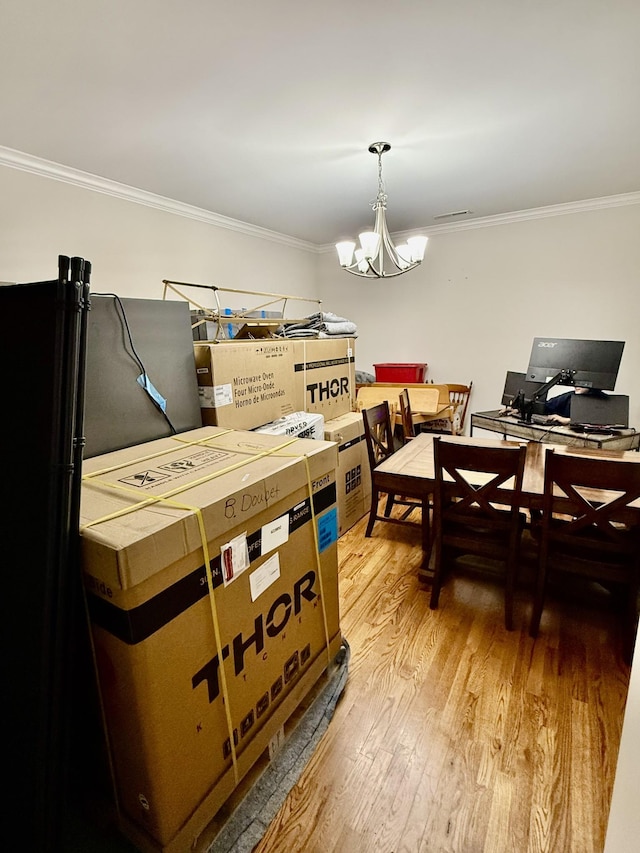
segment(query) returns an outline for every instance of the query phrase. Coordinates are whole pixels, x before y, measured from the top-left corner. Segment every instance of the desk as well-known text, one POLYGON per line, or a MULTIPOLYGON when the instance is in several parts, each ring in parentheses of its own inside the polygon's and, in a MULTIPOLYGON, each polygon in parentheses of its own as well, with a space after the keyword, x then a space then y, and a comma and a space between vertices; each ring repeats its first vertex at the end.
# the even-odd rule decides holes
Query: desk
MULTIPOLYGON (((376 472, 384 473, 386 482, 392 492, 421 498, 423 502, 422 524, 423 528, 422 543, 424 555, 418 578, 429 583, 434 575, 429 569, 431 539, 427 497, 433 492, 435 481, 433 446, 434 436, 426 433, 421 433, 376 467, 376 472)), ((529 509, 541 509, 544 489, 544 455, 550 445, 535 441, 528 441, 522 490, 522 506, 529 509)), ((624 459, 640 464, 640 454, 634 451, 613 451, 581 446, 553 445, 556 453, 624 459)), ((484 439, 461 436, 443 436, 440 440, 491 446, 511 445, 521 443, 496 439, 484 439)))
POLYGON ((530 441, 567 445, 575 447, 614 450, 638 450, 640 446, 640 433, 632 429, 624 430, 614 434, 577 433, 562 425, 548 425, 522 424, 514 417, 505 416, 499 417, 496 411, 473 413, 471 417, 470 435, 473 436, 474 427, 498 433, 505 437, 509 436, 530 441))

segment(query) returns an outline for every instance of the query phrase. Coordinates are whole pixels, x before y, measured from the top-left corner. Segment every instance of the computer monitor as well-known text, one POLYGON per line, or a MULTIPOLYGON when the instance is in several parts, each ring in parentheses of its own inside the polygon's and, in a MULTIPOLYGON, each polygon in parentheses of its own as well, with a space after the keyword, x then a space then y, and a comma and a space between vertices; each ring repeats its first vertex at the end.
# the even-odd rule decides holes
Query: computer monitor
MULTIPOLYGON (((534 395, 541 387, 542 383, 526 381, 526 374, 521 372, 507 371, 502 398, 502 406, 511 406, 516 399, 522 393, 526 399, 532 399, 534 395)), ((545 393, 538 399, 543 400, 547 399, 545 393)))
POLYGON ((572 426, 578 425, 607 426, 614 428, 627 428, 629 420, 629 397, 626 395, 606 394, 595 396, 588 394, 574 394, 571 400, 570 416, 572 426))
POLYGON ((624 347, 623 341, 611 341, 545 338, 534 338, 526 379, 531 382, 558 384, 614 391, 615 385, 624 347))

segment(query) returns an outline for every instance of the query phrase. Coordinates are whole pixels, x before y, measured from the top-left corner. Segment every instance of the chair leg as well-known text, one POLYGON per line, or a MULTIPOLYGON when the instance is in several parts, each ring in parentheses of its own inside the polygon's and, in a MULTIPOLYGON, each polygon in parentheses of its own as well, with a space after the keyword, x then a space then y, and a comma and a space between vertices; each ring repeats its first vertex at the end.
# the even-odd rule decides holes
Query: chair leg
POLYGON ((372 532, 375 521, 377 516, 378 506, 380 495, 379 490, 372 488, 371 504, 369 517, 365 533, 365 537, 370 537, 372 532))
POLYGON ((394 496, 391 492, 387 498, 384 511, 384 515, 389 518, 394 502, 394 496))
POLYGON ((422 536, 423 560, 424 565, 427 567, 430 559, 432 545, 431 544, 431 527, 429 511, 429 496, 428 494, 422 497, 422 507, 421 511, 422 515, 422 536))
POLYGON ((538 575, 535 592, 529 631, 530 636, 534 638, 537 637, 544 603, 546 584, 546 580, 547 572, 546 565, 540 565, 538 569, 538 575))
POLYGON ((507 568, 505 594, 505 628, 509 631, 513 631, 513 613, 514 599, 515 577, 517 562, 513 561, 509 561, 507 568))
POLYGON ((439 598, 442 582, 442 548, 437 538, 434 544, 435 549, 434 568, 430 601, 430 609, 438 609, 439 598))

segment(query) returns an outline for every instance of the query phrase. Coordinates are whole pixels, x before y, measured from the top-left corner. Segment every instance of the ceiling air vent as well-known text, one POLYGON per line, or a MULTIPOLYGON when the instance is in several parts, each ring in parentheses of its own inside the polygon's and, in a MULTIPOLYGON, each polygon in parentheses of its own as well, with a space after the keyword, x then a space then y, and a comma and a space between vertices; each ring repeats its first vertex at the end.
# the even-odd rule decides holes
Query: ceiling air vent
POLYGON ((473 212, 470 210, 462 210, 436 215, 433 218, 437 220, 452 218, 461 216, 466 215, 473 212))

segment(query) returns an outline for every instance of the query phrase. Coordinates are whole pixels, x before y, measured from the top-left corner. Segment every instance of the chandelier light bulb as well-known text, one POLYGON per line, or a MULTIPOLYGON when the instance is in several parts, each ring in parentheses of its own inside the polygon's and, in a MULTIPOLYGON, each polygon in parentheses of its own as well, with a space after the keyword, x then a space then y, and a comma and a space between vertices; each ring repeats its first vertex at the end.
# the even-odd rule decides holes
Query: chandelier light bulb
POLYGON ((411 257, 411 262, 420 262, 423 260, 428 240, 428 237, 421 235, 415 235, 407 239, 407 243, 410 249, 411 257))
POLYGON ((380 235, 372 231, 370 232, 364 232, 358 235, 365 258, 372 260, 377 256, 380 244, 380 235))
POLYGON ((338 252, 340 265, 347 268, 352 263, 354 254, 355 244, 353 241, 344 241, 336 244, 336 248, 338 252))
POLYGON ((412 256, 411 249, 407 242, 403 244, 399 245, 396 248, 401 264, 402 269, 404 270, 408 268, 412 262, 412 256))
POLYGON ((355 251, 355 262, 358 268, 361 273, 366 273, 369 268, 368 260, 366 260, 364 250, 361 248, 355 251))

